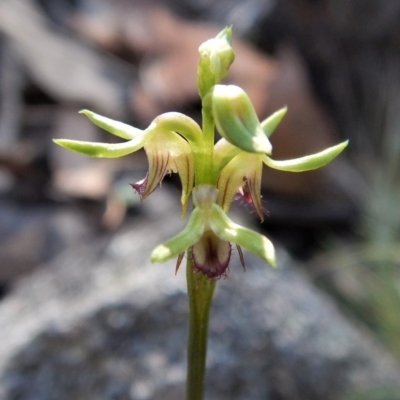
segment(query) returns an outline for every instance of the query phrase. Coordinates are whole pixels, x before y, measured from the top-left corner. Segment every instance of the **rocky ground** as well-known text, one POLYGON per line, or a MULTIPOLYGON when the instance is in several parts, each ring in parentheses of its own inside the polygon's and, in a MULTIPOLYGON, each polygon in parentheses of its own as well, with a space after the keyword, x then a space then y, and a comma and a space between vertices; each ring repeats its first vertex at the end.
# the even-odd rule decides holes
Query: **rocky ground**
MULTIPOLYGON (((44 266, 19 282, 0 305, 0 388, 1 398, 6 400, 121 399, 180 399, 184 392, 187 312, 184 271, 174 275, 174 262, 153 265, 148 262, 149 252, 159 241, 176 232, 179 211, 175 196, 165 187, 153 194, 143 206, 143 212, 130 220, 115 234, 71 248, 49 265, 44 266)), ((245 254, 248 269, 244 273, 237 259, 233 264, 228 278, 218 282, 210 325, 210 340, 208 361, 207 396, 211 399, 342 399, 345 394, 383 386, 392 387, 400 383, 400 369, 394 360, 369 334, 342 315, 328 297, 313 286, 282 249, 278 253, 279 267, 274 271, 253 255, 245 254)))

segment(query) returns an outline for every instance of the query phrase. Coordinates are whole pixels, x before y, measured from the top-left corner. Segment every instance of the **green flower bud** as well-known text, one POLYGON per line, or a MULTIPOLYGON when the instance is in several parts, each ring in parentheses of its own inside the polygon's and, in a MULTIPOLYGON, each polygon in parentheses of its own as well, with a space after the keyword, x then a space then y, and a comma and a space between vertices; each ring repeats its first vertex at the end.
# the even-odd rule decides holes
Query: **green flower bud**
POLYGON ((214 38, 203 43, 199 48, 200 57, 198 67, 198 75, 197 80, 199 93, 202 99, 212 87, 226 77, 230 66, 234 60, 235 55, 232 47, 231 46, 231 39, 232 31, 231 27, 227 27, 214 38))
POLYGON ((261 125, 250 99, 244 90, 237 86, 233 85, 216 85, 212 90, 211 94, 212 110, 215 123, 219 132, 227 141, 245 151, 252 153, 262 153, 271 154, 272 146, 261 125))

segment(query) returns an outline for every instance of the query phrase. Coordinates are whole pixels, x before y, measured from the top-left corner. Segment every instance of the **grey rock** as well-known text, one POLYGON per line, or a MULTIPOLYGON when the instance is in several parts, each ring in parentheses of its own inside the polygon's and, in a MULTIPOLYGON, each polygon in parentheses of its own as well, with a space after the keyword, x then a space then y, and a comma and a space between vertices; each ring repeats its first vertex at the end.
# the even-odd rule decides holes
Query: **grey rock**
POLYGON ((76 207, 52 204, 43 204, 32 202, 32 204, 23 204, 0 199, 0 258, 1 262, 0 271, 0 284, 8 284, 21 274, 25 274, 44 262, 48 261, 62 250, 95 235, 95 225, 90 225, 88 215, 76 207))
MULTIPOLYGON (((153 247, 180 229, 176 198, 165 187, 153 194, 142 206, 142 213, 129 222, 116 234, 69 250, 52 263, 35 271, 31 276, 21 279, 12 292, 0 305, 0 397, 5 400, 124 399, 181 399, 184 395, 187 316, 184 268, 174 275, 174 261, 163 265, 148 263, 148 257, 153 247)), ((298 269, 284 251, 278 251, 279 267, 275 271, 250 254, 245 254, 248 270, 243 273, 236 253, 228 279, 219 281, 211 314, 206 398, 223 400, 266 399, 339 399, 343 394, 380 386, 396 386, 400 380, 400 370, 393 358, 367 333, 341 315, 331 300, 312 285, 298 269)))

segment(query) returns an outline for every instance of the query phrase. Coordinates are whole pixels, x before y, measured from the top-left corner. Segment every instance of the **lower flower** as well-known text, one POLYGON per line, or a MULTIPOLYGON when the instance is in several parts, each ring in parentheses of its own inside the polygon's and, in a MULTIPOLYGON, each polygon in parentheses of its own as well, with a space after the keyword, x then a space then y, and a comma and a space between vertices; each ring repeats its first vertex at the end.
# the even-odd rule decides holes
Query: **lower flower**
POLYGON ((211 278, 216 279, 222 276, 226 276, 231 256, 231 243, 235 244, 238 248, 240 258, 243 265, 243 258, 240 248, 242 247, 258 255, 267 262, 275 267, 275 253, 273 245, 270 240, 256 232, 238 225, 231 221, 223 210, 217 203, 218 189, 212 185, 202 184, 193 189, 193 200, 195 206, 184 229, 170 240, 154 249, 151 256, 152 262, 164 262, 178 256, 178 263, 182 258, 182 254, 189 249, 196 269, 211 278))

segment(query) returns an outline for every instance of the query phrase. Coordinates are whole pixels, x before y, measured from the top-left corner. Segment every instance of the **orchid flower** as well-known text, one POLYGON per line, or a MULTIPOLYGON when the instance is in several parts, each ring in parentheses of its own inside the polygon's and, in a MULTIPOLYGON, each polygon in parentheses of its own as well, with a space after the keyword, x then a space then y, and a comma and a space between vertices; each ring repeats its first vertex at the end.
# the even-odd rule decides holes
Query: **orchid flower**
POLYGON ((200 136, 200 127, 191 119, 181 114, 175 113, 168 113, 158 117, 144 130, 104 117, 87 110, 83 110, 79 113, 86 115, 93 123, 112 134, 127 140, 126 142, 115 144, 86 142, 73 140, 59 139, 53 141, 59 145, 75 152, 94 157, 113 158, 123 156, 144 148, 148 159, 149 170, 145 177, 132 185, 143 200, 151 194, 162 181, 167 173, 178 173, 182 184, 182 194, 181 198, 182 214, 183 216, 194 184, 194 161, 191 147, 187 139, 174 131, 166 129, 175 126, 179 129, 182 122, 187 124, 188 128, 183 130, 191 140, 195 142, 196 135, 200 136))
POLYGON ((252 203, 262 222, 264 218, 261 202, 261 180, 263 164, 274 169, 291 172, 302 172, 317 169, 327 164, 340 154, 347 145, 348 141, 339 144, 312 155, 290 160, 279 161, 271 159, 272 147, 268 139, 288 110, 285 108, 281 109, 262 122, 258 120, 253 106, 247 94, 239 87, 232 85, 216 85, 211 93, 212 111, 219 132, 223 138, 214 147, 215 158, 218 175, 217 187, 219 191, 218 202, 226 213, 237 192, 244 189, 249 195, 252 203))
MULTIPOLYGON (((165 243, 157 247, 152 253, 151 261, 162 262, 177 257, 189 248, 193 261, 194 268, 202 272, 210 278, 218 278, 225 275, 229 264, 231 253, 231 242, 237 246, 241 257, 243 268, 244 264, 240 247, 243 247, 255 253, 271 265, 275 265, 275 253, 274 248, 270 240, 258 233, 238 225, 231 221, 221 207, 217 204, 218 190, 213 185, 201 184, 193 189, 193 202, 195 207, 185 228, 177 235, 165 243)), ((179 257, 177 267, 179 267, 179 257)))

